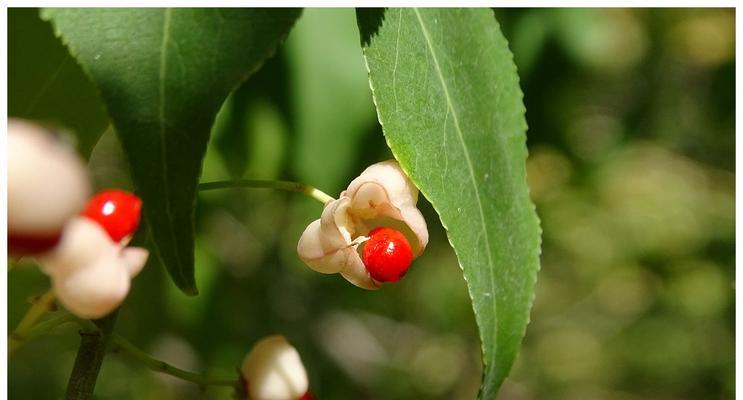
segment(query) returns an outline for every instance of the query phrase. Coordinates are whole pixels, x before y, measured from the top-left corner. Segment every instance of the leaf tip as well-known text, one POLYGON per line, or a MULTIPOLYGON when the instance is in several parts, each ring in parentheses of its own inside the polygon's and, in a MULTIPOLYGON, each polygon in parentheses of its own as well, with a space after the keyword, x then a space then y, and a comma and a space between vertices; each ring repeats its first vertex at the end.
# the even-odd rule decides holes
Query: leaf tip
POLYGON ((195 296, 199 295, 199 292, 195 284, 190 284, 188 285, 180 285, 178 286, 185 295, 190 296, 195 296))

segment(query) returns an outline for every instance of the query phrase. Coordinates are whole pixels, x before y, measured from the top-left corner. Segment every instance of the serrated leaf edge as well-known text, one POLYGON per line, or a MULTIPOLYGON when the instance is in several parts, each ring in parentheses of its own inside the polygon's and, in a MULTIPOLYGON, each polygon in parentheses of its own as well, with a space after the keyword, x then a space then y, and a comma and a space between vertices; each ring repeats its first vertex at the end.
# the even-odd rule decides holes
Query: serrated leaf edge
MULTIPOLYGON (((457 248, 453 245, 448 226, 441 218, 441 214, 437 206, 430 198, 411 175, 403 163, 399 163, 396 148, 391 144, 386 132, 385 124, 380 113, 366 53, 366 46, 362 46, 362 53, 364 58, 364 62, 367 72, 369 84, 378 121, 382 129, 384 138, 387 145, 405 173, 413 182, 419 190, 429 201, 437 214, 442 225, 446 232, 447 239, 457 258, 459 268, 464 272, 464 268, 461 262, 461 258, 457 248)), ((532 210, 538 232, 537 244, 536 248, 537 268, 533 270, 531 277, 536 288, 538 272, 541 268, 541 263, 538 261, 541 254, 541 238, 543 231, 541 227, 541 222, 536 211, 536 206, 529 195, 532 210)), ((474 306, 474 295, 471 290, 471 286, 466 274, 463 273, 463 278, 467 284, 468 294, 473 305, 472 309, 475 316, 479 331, 482 339, 482 329, 479 323, 480 319, 478 311, 474 306)), ((530 312, 527 312, 527 320, 521 333, 521 339, 525 336, 526 329, 531 321, 530 312)), ((487 362, 485 358, 485 344, 481 339, 481 348, 483 367, 487 366, 487 362)), ((526 110, 523 104, 523 93, 519 86, 518 92, 521 100, 521 114, 525 116, 526 110)), ((532 309, 536 293, 535 289, 532 293, 528 309, 532 309)), ((513 57, 513 53, 509 51, 511 65, 517 70, 513 57)), ((531 192, 525 175, 525 182, 527 189, 527 193, 531 192)), ((528 147, 525 152, 524 163, 528 157, 528 147)), ((528 126, 525 121, 524 134, 528 130, 528 126)), ((500 27, 494 17, 495 26, 500 30, 500 27)), ((419 18, 418 8, 412 8, 416 13, 419 18)), ((526 147, 525 139, 521 144, 526 147)), ((520 79, 517 72, 517 84, 520 79)), ((478 397, 480 398, 483 392, 479 392, 478 397)), ((485 372, 485 368, 483 368, 483 379, 485 372)), ((503 382, 498 382, 498 387, 503 382)), ((479 390, 482 391, 482 385, 479 390)), ((504 38, 507 44, 507 39, 504 38)))

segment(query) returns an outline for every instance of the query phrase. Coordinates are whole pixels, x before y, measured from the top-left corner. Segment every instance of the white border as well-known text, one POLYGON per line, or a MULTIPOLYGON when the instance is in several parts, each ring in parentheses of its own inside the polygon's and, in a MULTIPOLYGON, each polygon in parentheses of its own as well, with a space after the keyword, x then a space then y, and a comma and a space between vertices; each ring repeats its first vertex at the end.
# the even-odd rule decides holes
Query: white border
MULTIPOLYGON (((740 268, 741 260, 739 256, 741 253, 741 236, 743 233, 743 227, 737 223, 737 211, 743 202, 740 197, 736 195, 736 252, 735 273, 736 277, 733 284, 735 292, 735 309, 736 319, 735 323, 736 353, 735 361, 736 367, 736 399, 743 399, 743 395, 740 390, 740 383, 743 382, 743 364, 741 360, 743 357, 743 348, 738 345, 743 334, 743 314, 740 297, 737 293, 737 272, 740 268)), ((743 183, 743 177, 738 173, 740 165, 739 161, 743 148, 743 144, 740 140, 738 120, 741 121, 742 112, 741 99, 740 95, 741 91, 741 83, 740 79, 742 68, 740 63, 736 62, 736 88, 735 133, 736 137, 735 152, 736 156, 735 171, 736 188, 741 188, 743 183)), ((740 41, 743 40, 743 32, 740 26, 737 22, 737 7, 735 11, 736 27, 736 55, 741 53, 743 46, 740 41)))
MULTIPOLYGON (((2 41, 0 45, 0 89, 2 89, 1 99, 2 111, 0 115, 0 126, 2 130, 0 137, 0 161, 2 166, 0 168, 0 248, 5 255, 0 261, 1 270, 0 279, 0 291, 2 295, 2 320, 0 324, 0 329, 3 333, 0 343, 0 351, 7 355, 7 336, 8 328, 7 324, 8 310, 8 296, 7 283, 8 279, 7 268, 7 167, 7 115, 8 111, 7 100, 8 85, 7 74, 7 25, 7 9, 4 4, 0 10, 0 22, 2 41)), ((6 355, 6 360, 1 369, 2 379, 0 396, 6 399, 8 387, 8 366, 9 360, 6 355)))
MULTIPOLYGON (((6 143, 7 121, 7 89, 8 85, 7 68, 7 7, 35 7, 39 6, 56 7, 140 7, 167 6, 182 7, 207 6, 202 2, 191 0, 173 0, 156 2, 139 0, 132 1, 120 0, 102 2, 93 0, 79 0, 75 1, 51 0, 42 2, 23 0, 11 0, 0 5, 0 88, 2 88, 0 123, 2 130, 0 137, 0 161, 3 166, 0 170, 0 227, 0 248, 6 255, 0 262, 3 271, 7 271, 7 151, 6 143)), ((502 0, 497 2, 478 0, 468 0, 455 3, 459 7, 635 7, 736 7, 736 1, 724 1, 704 2, 683 0, 679 1, 666 0, 649 2, 633 1, 576 1, 560 2, 545 0, 525 1, 502 0)), ((430 1, 392 2, 323 0, 313 2, 311 7, 379 7, 406 6, 451 7, 453 2, 440 0, 430 1)), ((247 6, 268 7, 298 7, 307 6, 307 2, 285 0, 271 1, 262 0, 249 2, 226 0, 218 0, 209 3, 208 7, 243 7, 247 6)), ((743 348, 737 344, 743 335, 743 311, 736 292, 736 387, 743 381, 743 348)), ((736 187, 743 187, 743 178, 738 173, 738 155, 743 153, 743 144, 739 139, 737 122, 741 117, 740 88, 741 64, 736 62, 736 187)), ((3 295, 2 320, 0 324, 2 332, 7 332, 7 273, 1 273, 0 278, 0 291, 3 295)), ((8 380, 8 358, 0 370, 2 376, 0 398, 7 398, 8 380)), ((737 255, 741 252, 740 238, 743 234, 743 227, 736 224, 736 272, 740 263, 737 255)), ((736 55, 741 53, 743 36, 740 26, 736 22, 736 55)), ((0 352, 7 354, 7 335, 3 334, 0 343, 0 352)), ((743 399, 743 394, 736 390, 736 399, 743 399)), ((736 197, 736 210, 743 202, 736 197)))
POLYGON ((10 0, 4 3, 9 7, 144 7, 270 7, 455 7, 495 7, 499 8, 520 7, 578 7, 587 8, 606 7, 639 8, 657 7, 666 8, 680 8, 719 7, 734 8, 738 3, 733 0, 700 1, 684 0, 672 1, 668 0, 642 1, 638 0, 622 1, 606 1, 572 0, 559 2, 554 0, 502 0, 498 1, 488 0, 466 0, 453 2, 444 0, 379 1, 365 0, 316 0, 312 1, 282 0, 271 1, 261 0, 256 1, 224 0, 217 0, 208 2, 193 0, 172 0, 158 1, 134 0, 110 0, 106 1, 84 0, 71 1, 67 0, 48 0, 44 1, 22 0, 10 0))

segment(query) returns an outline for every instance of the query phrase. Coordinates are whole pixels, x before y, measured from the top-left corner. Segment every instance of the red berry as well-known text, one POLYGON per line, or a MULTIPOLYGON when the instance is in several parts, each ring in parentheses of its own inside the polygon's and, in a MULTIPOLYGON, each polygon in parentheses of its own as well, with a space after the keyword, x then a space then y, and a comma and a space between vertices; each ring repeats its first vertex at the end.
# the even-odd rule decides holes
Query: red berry
POLYGON ((96 221, 99 225, 105 229, 113 241, 119 242, 124 238, 132 234, 137 230, 140 220, 142 202, 140 198, 133 194, 122 190, 106 190, 96 194, 93 198, 90 199, 83 212, 82 215, 96 221))
POLYGON ((27 234, 11 232, 8 232, 8 249, 10 254, 14 256, 20 256, 30 254, 38 254, 49 250, 56 246, 61 237, 61 232, 48 234, 27 234))
POLYGON ((366 241, 362 250, 362 260, 372 278, 381 282, 395 282, 400 280, 404 276, 408 269, 413 258, 413 254, 412 249, 408 241, 403 234, 398 231, 384 227, 379 227, 372 230, 369 234, 369 240, 366 241))
POLYGON ((299 400, 314 400, 314 398, 310 392, 311 391, 307 391, 303 396, 298 399, 299 400))

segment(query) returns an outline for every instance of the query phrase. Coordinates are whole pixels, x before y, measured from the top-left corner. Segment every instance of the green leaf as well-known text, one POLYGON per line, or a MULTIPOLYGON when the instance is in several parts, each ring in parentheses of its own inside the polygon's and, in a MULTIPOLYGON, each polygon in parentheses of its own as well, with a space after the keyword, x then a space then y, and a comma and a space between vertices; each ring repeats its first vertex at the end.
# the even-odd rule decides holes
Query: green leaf
POLYGON ((212 124, 221 105, 231 90, 261 66, 264 60, 273 54, 277 45, 285 36, 299 14, 297 9, 179 9, 45 9, 41 16, 52 21, 57 33, 69 47, 71 53, 97 84, 130 163, 134 185, 144 201, 144 209, 159 255, 177 286, 188 294, 197 294, 194 276, 194 207, 198 179, 212 124))
POLYGON ((8 116, 26 118, 64 127, 71 130, 77 140, 78 151, 87 158, 109 123, 108 117, 95 87, 59 40, 54 34, 50 25, 39 18, 38 9, 24 8, 9 8, 8 13, 8 52, 13 56, 8 58, 8 116))
POLYGON ((464 272, 481 338, 484 368, 480 398, 492 400, 512 366, 529 319, 539 261, 540 228, 533 204, 529 197, 525 173, 525 111, 512 56, 491 10, 481 9, 390 9, 384 13, 373 10, 357 11, 363 46, 378 117, 391 150, 404 169, 437 211, 464 272))

